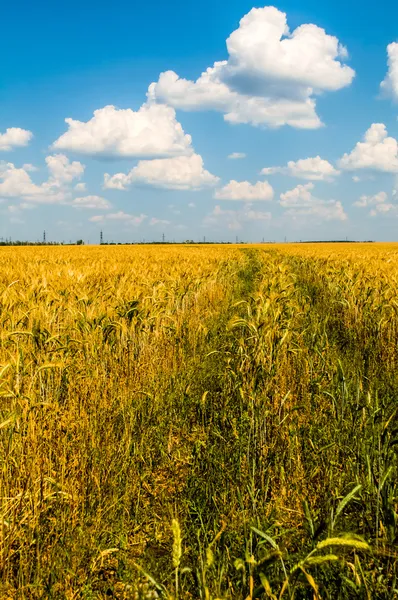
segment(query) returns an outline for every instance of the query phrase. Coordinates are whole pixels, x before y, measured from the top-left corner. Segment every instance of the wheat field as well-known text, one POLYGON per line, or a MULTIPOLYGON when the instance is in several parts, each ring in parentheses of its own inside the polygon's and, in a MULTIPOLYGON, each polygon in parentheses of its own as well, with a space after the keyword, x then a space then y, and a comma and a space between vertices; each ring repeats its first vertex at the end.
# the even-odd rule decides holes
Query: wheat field
POLYGON ((0 597, 6 599, 148 599, 152 598, 255 599, 398 599, 398 352, 398 244, 291 244, 281 245, 54 247, 0 248, 0 597))

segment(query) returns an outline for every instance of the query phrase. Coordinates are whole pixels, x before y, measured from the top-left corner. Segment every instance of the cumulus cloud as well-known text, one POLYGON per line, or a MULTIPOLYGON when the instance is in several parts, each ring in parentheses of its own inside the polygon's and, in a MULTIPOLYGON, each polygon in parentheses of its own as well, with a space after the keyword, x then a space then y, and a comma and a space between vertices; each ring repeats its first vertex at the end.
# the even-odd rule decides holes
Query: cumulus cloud
POLYGON ((227 210, 223 209, 218 205, 216 205, 212 212, 205 217, 203 224, 208 227, 213 227, 234 230, 240 230, 245 223, 253 221, 258 222, 271 220, 272 216, 270 212, 254 210, 251 203, 246 203, 242 209, 234 210, 231 209, 227 210))
POLYGON ((339 166, 343 169, 349 170, 364 169, 370 169, 394 173, 398 172, 398 143, 396 139, 389 136, 385 125, 381 123, 373 123, 364 136, 363 142, 358 142, 352 151, 343 155, 339 162, 339 166))
POLYGON ((246 157, 246 153, 234 152, 228 155, 228 159, 242 159, 246 157))
POLYGON ((34 172, 38 171, 37 167, 30 163, 25 163, 22 168, 26 171, 29 172, 34 172))
POLYGON ((347 216, 340 201, 332 200, 325 201, 318 198, 313 195, 314 183, 303 184, 305 185, 300 184, 295 188, 280 195, 280 203, 282 207, 286 209, 285 214, 296 218, 307 218, 311 217, 321 221, 338 220, 342 221, 347 220, 347 216))
POLYGON ((278 173, 307 180, 324 180, 329 181, 340 174, 338 170, 334 168, 330 162, 318 156, 312 158, 302 159, 295 162, 290 160, 285 167, 270 167, 262 169, 261 173, 265 175, 270 175, 278 173))
POLYGON ((71 193, 68 186, 74 179, 78 179, 84 172, 84 165, 76 161, 71 163, 64 155, 57 154, 46 158, 47 167, 49 172, 48 180, 40 184, 37 184, 33 182, 29 173, 32 169, 18 168, 12 163, 4 162, 0 163, 0 196, 10 198, 19 198, 26 202, 47 204, 64 203, 68 201, 71 197, 71 193))
POLYGON ((82 182, 75 185, 74 190, 77 191, 81 192, 86 191, 86 183, 82 182))
POLYGON ((158 158, 189 155, 193 152, 191 146, 191 136, 185 134, 181 125, 176 119, 175 111, 172 107, 159 104, 143 104, 137 112, 130 109, 119 109, 111 105, 94 111, 94 116, 86 123, 69 118, 65 120, 69 127, 68 131, 62 135, 54 142, 53 147, 60 150, 67 150, 94 156, 117 157, 158 158))
POLYGON ((102 197, 95 195, 90 195, 88 196, 75 198, 70 204, 75 208, 90 209, 107 210, 111 208, 109 201, 102 197))
POLYGON ((83 175, 85 168, 83 164, 77 161, 70 162, 66 156, 62 154, 57 154, 46 157, 45 161, 51 176, 50 180, 54 186, 61 187, 63 184, 72 182, 74 179, 78 179, 83 175))
POLYGON ((390 95, 393 99, 398 100, 398 42, 392 42, 387 47, 387 60, 388 68, 386 76, 382 83, 380 85, 381 89, 386 95, 390 95))
POLYGON ((32 132, 24 129, 18 128, 8 128, 4 134, 0 134, 0 151, 9 151, 14 149, 14 148, 27 146, 33 136, 32 132))
MULTIPOLYGON (((388 202, 388 196, 386 192, 382 191, 378 193, 373 195, 364 195, 360 197, 360 199, 353 203, 358 208, 369 208, 371 209, 369 213, 370 217, 375 217, 380 214, 384 214, 389 213, 390 215, 397 216, 398 214, 398 205, 390 202, 388 202)), ((393 194, 394 197, 394 191, 393 194)))
POLYGON ((314 183, 309 183, 307 184, 300 184, 293 189, 281 194, 280 197, 280 203, 283 208, 295 206, 301 206, 309 204, 312 202, 312 193, 311 193, 314 188, 314 183))
POLYGON ((195 81, 180 78, 173 70, 161 73, 157 82, 151 84, 148 91, 148 101, 164 102, 182 110, 214 110, 224 113, 224 119, 233 123, 247 123, 277 127, 285 125, 302 128, 317 128, 322 124, 315 110, 315 96, 325 91, 335 91, 350 85, 356 72, 343 63, 348 53, 336 37, 327 34, 325 30, 313 24, 303 24, 290 33, 286 14, 271 5, 261 8, 254 8, 240 20, 239 26, 226 40, 228 59, 216 62, 195 81))
POLYGON ((129 188, 132 184, 140 184, 147 185, 159 188, 181 190, 197 190, 209 186, 213 186, 218 183, 219 178, 213 175, 208 171, 204 169, 202 156, 193 153, 191 156, 184 156, 166 159, 142 160, 127 174, 122 173, 118 173, 112 176, 107 173, 104 176, 104 188, 112 189, 125 190, 129 188))
POLYGON ((369 214, 371 217, 375 217, 379 215, 380 214, 384 214, 388 213, 393 216, 398 216, 398 207, 396 204, 388 203, 381 203, 383 204, 378 204, 371 210, 369 214))
POLYGON ((361 208, 369 207, 369 206, 386 203, 387 197, 386 192, 382 191, 374 195, 368 196, 363 194, 358 201, 354 202, 354 206, 361 208))
POLYGON ((263 182, 259 181, 252 185, 249 181, 240 181, 232 180, 223 187, 215 191, 214 198, 224 200, 236 200, 250 201, 260 200, 267 201, 272 200, 274 193, 272 186, 266 181, 263 182))
POLYGON ((89 219, 92 222, 101 224, 107 221, 111 221, 122 222, 127 226, 140 226, 147 217, 145 214, 136 215, 128 213, 121 211, 115 213, 111 213, 104 215, 98 215, 94 216, 89 219))

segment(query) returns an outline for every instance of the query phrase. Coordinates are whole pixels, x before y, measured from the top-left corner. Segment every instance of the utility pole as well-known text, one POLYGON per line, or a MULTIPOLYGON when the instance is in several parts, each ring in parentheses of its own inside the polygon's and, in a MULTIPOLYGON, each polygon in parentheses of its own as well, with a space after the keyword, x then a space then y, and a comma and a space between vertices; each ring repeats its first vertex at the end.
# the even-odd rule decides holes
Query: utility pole
POLYGON ((43 236, 43 244, 47 243, 46 242, 46 232, 44 229, 43 236))
POLYGON ((101 229, 100 234, 100 245, 104 244, 103 243, 103 232, 101 229))
POLYGON ((238 244, 238 236, 236 236, 236 244, 238 244))
POLYGON ((163 232, 162 237, 162 243, 165 243, 165 235, 163 232))
POLYGON ((206 243, 206 238, 204 235, 203 239, 203 243, 206 243))

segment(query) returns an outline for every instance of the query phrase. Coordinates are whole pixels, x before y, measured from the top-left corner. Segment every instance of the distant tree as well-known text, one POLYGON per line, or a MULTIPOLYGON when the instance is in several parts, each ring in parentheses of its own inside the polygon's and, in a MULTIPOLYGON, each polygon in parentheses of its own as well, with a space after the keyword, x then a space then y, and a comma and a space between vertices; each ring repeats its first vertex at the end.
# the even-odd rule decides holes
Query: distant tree
POLYGON ((76 244, 79 245, 84 245, 84 241, 82 239, 78 239, 80 240, 77 240, 76 244))

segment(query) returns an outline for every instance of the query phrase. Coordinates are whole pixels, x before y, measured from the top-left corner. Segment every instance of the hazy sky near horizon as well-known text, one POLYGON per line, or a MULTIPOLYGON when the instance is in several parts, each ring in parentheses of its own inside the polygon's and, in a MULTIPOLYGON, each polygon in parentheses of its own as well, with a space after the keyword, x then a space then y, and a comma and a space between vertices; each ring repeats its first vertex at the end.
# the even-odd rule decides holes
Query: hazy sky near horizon
POLYGON ((162 240, 206 239, 231 241, 290 240, 356 239, 398 240, 398 5, 390 0, 378 5, 351 0, 320 3, 314 0, 286 1, 267 6, 246 1, 158 2, 71 2, 59 5, 23 2, 7 3, 2 12, 0 110, 0 238, 40 240, 45 228, 48 240, 98 242, 101 229, 106 241, 162 240))

